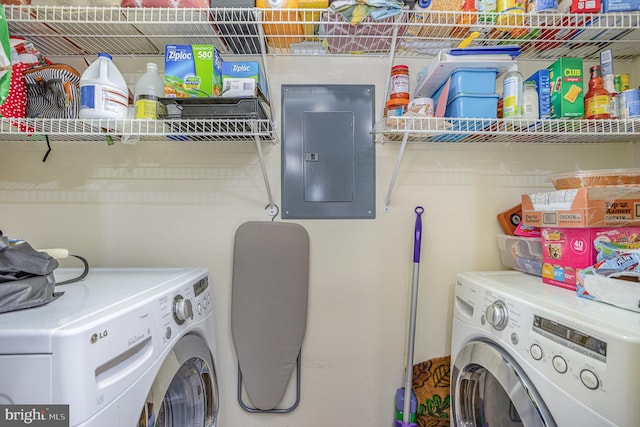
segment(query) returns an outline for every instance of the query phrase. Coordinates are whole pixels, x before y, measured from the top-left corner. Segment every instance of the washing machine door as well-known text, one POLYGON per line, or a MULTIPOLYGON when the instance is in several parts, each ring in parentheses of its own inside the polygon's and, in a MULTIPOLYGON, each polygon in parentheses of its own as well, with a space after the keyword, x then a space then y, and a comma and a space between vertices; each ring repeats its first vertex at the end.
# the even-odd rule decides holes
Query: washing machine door
POLYGON ((518 426, 531 427, 555 427, 556 425, 544 403, 520 366, 510 357, 508 353, 492 342, 484 341, 472 341, 464 346, 454 358, 451 375, 452 417, 456 427, 483 427, 487 426, 514 427, 518 426))
POLYGON ((212 355, 205 341, 200 337, 193 335, 186 335, 177 342, 165 359, 152 386, 141 412, 139 427, 215 427, 217 417, 219 402, 216 374, 212 355))

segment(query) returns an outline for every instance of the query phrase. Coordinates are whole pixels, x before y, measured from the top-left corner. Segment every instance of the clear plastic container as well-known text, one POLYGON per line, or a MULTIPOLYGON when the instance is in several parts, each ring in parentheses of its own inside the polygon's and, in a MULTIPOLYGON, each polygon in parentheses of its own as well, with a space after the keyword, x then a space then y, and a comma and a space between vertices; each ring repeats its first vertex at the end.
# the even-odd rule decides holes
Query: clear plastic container
POLYGON ((158 66, 154 63, 147 63, 145 72, 136 83, 134 90, 135 119, 155 119, 158 117, 159 99, 164 96, 164 82, 158 73, 158 66))
POLYGON ((97 59, 82 73, 80 80, 80 102, 79 119, 126 119, 128 115, 128 88, 126 82, 109 54, 100 52, 97 59))
POLYGON ((501 259, 503 266, 526 273, 538 276, 542 276, 542 265, 543 261, 542 242, 541 238, 512 236, 501 234, 497 236, 501 259))
POLYGON ((629 169, 609 169, 595 170, 577 171, 565 173, 553 174, 549 177, 556 190, 576 189, 578 188, 596 186, 619 185, 640 184, 640 169, 631 168, 629 169))

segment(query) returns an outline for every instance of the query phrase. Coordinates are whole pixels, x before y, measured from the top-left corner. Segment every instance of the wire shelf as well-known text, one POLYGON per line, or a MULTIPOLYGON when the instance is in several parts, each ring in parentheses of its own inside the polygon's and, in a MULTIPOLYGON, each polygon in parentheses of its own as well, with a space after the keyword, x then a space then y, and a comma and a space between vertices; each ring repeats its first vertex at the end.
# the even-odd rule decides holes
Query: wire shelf
POLYGON ((226 8, 197 9, 76 7, 72 6, 7 6, 5 10, 11 34, 32 41, 45 55, 84 55, 106 51, 114 55, 163 55, 166 42, 178 44, 213 44, 224 54, 311 55, 364 55, 433 56, 441 49, 455 47, 473 31, 480 33, 470 46, 517 44, 521 46, 521 59, 553 59, 563 56, 575 56, 596 60, 601 49, 612 48, 616 59, 629 59, 640 55, 640 12, 599 14, 530 13, 519 15, 511 21, 494 23, 499 14, 489 14, 488 24, 478 24, 479 14, 474 12, 445 12, 405 10, 393 17, 378 21, 368 18, 354 26, 342 16, 327 9, 286 9, 226 8))
POLYGON ((51 141, 103 141, 107 138, 128 143, 142 141, 156 141, 160 140, 181 141, 226 142, 275 142, 277 138, 272 123, 268 120, 224 119, 144 120, 125 119, 121 120, 97 119, 86 120, 80 119, 19 119, 1 118, 0 139, 5 141, 44 140, 46 135, 51 141))
POLYGON ((591 143, 628 142, 640 137, 640 119, 612 120, 546 120, 458 118, 404 117, 386 119, 378 123, 374 131, 378 142, 401 142, 406 137, 408 143, 464 142, 524 143, 591 143))

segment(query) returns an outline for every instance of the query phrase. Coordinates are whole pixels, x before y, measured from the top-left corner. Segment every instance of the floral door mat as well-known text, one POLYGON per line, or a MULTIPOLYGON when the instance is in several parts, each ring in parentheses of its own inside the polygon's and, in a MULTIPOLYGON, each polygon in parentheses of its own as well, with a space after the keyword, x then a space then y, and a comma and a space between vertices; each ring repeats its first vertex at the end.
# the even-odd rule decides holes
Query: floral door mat
POLYGON ((450 355, 429 360, 413 365, 413 382, 412 386, 417 398, 418 404, 416 421, 419 427, 450 427, 450 355))

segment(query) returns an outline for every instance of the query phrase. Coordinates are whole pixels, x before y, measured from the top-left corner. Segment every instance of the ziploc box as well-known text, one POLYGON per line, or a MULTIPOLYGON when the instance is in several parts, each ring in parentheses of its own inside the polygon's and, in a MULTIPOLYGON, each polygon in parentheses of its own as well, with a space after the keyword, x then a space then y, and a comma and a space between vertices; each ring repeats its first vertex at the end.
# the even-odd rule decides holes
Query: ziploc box
POLYGON ((203 97, 220 96, 222 88, 222 59, 213 45, 173 45, 167 44, 165 50, 164 91, 165 97, 176 98, 203 97))
POLYGON ((542 251, 543 255, 542 274, 542 282, 577 292, 578 275, 581 270, 596 263, 597 252, 593 243, 597 240, 602 240, 613 243, 624 243, 637 241, 640 234, 640 227, 620 227, 616 228, 542 228, 542 251))
POLYGON ((259 63, 254 61, 250 62, 238 62, 224 61, 222 65, 222 80, 223 86, 222 97, 256 97, 260 80, 260 68, 259 63))
POLYGON ((584 114, 583 70, 583 63, 582 58, 566 57, 562 57, 555 61, 552 65, 548 67, 550 73, 549 77, 551 90, 550 97, 550 115, 552 119, 567 118, 582 118, 584 114))
POLYGON ((536 89, 538 94, 539 116, 542 119, 550 119, 550 71, 547 69, 540 69, 525 80, 527 81, 532 81, 536 83, 536 89))

